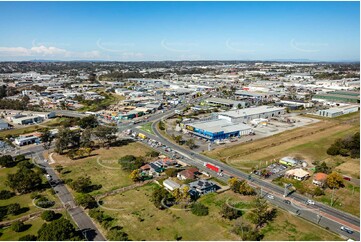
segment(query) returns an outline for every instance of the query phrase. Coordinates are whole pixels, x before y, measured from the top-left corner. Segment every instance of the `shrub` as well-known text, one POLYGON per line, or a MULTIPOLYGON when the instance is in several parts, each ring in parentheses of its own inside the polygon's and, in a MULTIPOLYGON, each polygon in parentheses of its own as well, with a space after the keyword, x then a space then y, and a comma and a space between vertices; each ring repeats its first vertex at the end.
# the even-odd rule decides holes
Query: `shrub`
POLYGON ((0 193, 0 200, 5 200, 10 198, 14 196, 15 194, 13 192, 6 190, 1 190, 0 193))
POLYGON ((204 216, 208 215, 209 211, 208 207, 200 203, 194 203, 191 207, 191 212, 195 215, 200 216, 204 216))
POLYGON ((54 220, 56 216, 55 212, 51 210, 47 210, 45 211, 41 214, 41 218, 46 221, 48 222, 54 220))
POLYGON ((24 231, 26 227, 24 223, 20 221, 16 221, 11 224, 11 229, 15 232, 20 232, 24 231))
POLYGON ((29 234, 24 236, 23 236, 19 238, 19 241, 36 241, 37 239, 38 238, 34 235, 29 234))
POLYGON ((240 211, 228 206, 229 205, 224 204, 222 207, 221 211, 220 212, 221 216, 225 218, 230 220, 235 219, 236 219, 241 216, 241 212, 240 211))
POLYGON ((41 197, 34 203, 38 206, 42 208, 47 208, 52 207, 55 203, 54 201, 50 201, 47 197, 41 197))
POLYGON ((14 204, 10 204, 7 206, 8 214, 16 215, 20 213, 21 209, 20 204, 18 203, 12 203, 14 204))

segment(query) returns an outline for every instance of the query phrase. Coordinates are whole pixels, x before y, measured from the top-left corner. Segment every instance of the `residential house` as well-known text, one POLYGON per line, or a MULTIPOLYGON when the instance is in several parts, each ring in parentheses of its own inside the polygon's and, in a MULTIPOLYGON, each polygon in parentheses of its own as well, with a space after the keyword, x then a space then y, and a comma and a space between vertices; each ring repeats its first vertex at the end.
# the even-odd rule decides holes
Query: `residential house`
POLYGON ((298 169, 293 169, 288 171, 285 173, 285 177, 287 177, 295 179, 301 181, 307 179, 309 176, 309 172, 306 171, 300 168, 296 168, 298 169))
POLYGON ((327 174, 323 173, 315 173, 313 177, 313 179, 312 183, 315 185, 322 187, 325 185, 327 178, 327 174))
POLYGON ((218 186, 214 183, 210 181, 202 179, 189 183, 189 185, 190 191, 188 192, 192 195, 196 195, 197 196, 209 193, 214 192, 218 189, 218 186))
POLYGON ((177 178, 180 180, 185 180, 190 179, 192 180, 196 178, 196 174, 200 171, 197 168, 193 167, 186 169, 182 171, 177 174, 177 178))

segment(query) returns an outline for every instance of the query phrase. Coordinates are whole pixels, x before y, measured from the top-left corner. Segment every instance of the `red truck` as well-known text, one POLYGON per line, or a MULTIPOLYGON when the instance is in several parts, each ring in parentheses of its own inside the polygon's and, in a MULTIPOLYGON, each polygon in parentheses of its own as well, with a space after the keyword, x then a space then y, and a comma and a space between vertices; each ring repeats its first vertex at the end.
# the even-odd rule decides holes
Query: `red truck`
POLYGON ((205 162, 204 165, 206 167, 209 169, 214 171, 218 173, 222 171, 219 166, 217 166, 207 162, 205 162))

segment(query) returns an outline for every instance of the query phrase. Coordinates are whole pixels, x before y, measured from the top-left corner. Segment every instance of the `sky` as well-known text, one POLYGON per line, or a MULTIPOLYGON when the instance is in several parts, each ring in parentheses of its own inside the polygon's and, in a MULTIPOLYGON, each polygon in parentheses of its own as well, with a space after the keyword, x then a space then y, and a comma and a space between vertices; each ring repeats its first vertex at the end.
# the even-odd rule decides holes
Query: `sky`
POLYGON ((305 59, 315 61, 360 61, 360 2, 354 2, 0 2, 0 61, 40 60, 88 60, 133 61, 192 60, 276 60, 305 59))

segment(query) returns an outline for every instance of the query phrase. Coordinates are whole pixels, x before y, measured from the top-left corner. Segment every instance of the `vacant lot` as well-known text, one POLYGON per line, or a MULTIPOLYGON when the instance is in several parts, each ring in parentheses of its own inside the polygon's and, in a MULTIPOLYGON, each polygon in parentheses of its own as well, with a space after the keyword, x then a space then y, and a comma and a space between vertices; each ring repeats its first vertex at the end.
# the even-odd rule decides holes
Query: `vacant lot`
POLYGON ((112 147, 108 149, 103 148, 93 151, 93 156, 76 160, 72 160, 64 155, 59 155, 54 153, 53 158, 56 162, 51 165, 54 167, 61 164, 68 173, 61 174, 61 178, 64 179, 70 178, 74 180, 78 177, 83 176, 89 176, 93 184, 102 185, 102 189, 92 192, 93 195, 99 194, 122 187, 127 186, 133 183, 129 177, 129 173, 121 170, 121 167, 118 163, 118 159, 126 155, 145 156, 150 149, 139 143, 134 142, 120 147, 112 147))
POLYGON ((135 190, 128 191, 123 194, 119 194, 114 196, 108 197, 104 199, 105 206, 111 209, 103 209, 106 213, 111 215, 117 219, 116 224, 124 227, 124 231, 129 234, 130 239, 135 240, 175 240, 175 236, 181 236, 183 240, 239 240, 238 237, 230 232, 230 222, 221 218, 216 208, 210 208, 210 215, 203 217, 194 216, 190 211, 176 210, 160 210, 156 208, 150 200, 150 195, 155 184, 151 184, 135 190), (110 210, 115 208, 124 208, 120 211, 110 210))
POLYGON ((284 156, 293 156, 297 155, 301 156, 306 160, 311 162, 317 160, 323 160, 328 159, 329 162, 339 165, 343 163, 343 166, 338 167, 340 171, 350 175, 356 176, 359 172, 359 159, 352 159, 348 157, 344 158, 328 156, 326 152, 327 148, 333 143, 335 139, 344 137, 360 130, 358 115, 354 114, 346 118, 338 119, 322 120, 317 123, 285 132, 249 143, 237 145, 230 147, 216 149, 210 152, 206 152, 206 155, 220 160, 242 170, 248 170, 257 165, 261 161, 269 161, 280 158, 284 156))
MULTIPOLYGON (((223 204, 227 203, 239 207, 248 208, 252 207, 251 201, 254 197, 241 196, 229 191, 219 194, 209 194, 200 198, 198 201, 209 207, 209 215, 204 217, 200 217, 193 215, 190 211, 178 210, 158 210, 149 200, 153 187, 158 185, 153 183, 134 190, 128 191, 124 193, 108 197, 104 199, 104 204, 108 209, 103 208, 104 211, 117 219, 114 223, 123 227, 125 232, 129 234, 131 240, 174 240, 176 235, 181 236, 183 240, 240 240, 239 237, 231 232, 234 222, 222 218, 219 212, 223 204), (123 209, 118 211, 115 209, 123 209)), ((302 240, 306 239, 315 240, 341 240, 338 236, 331 233, 286 212, 279 210, 277 218, 269 225, 261 230, 265 235, 264 240, 302 240)))

